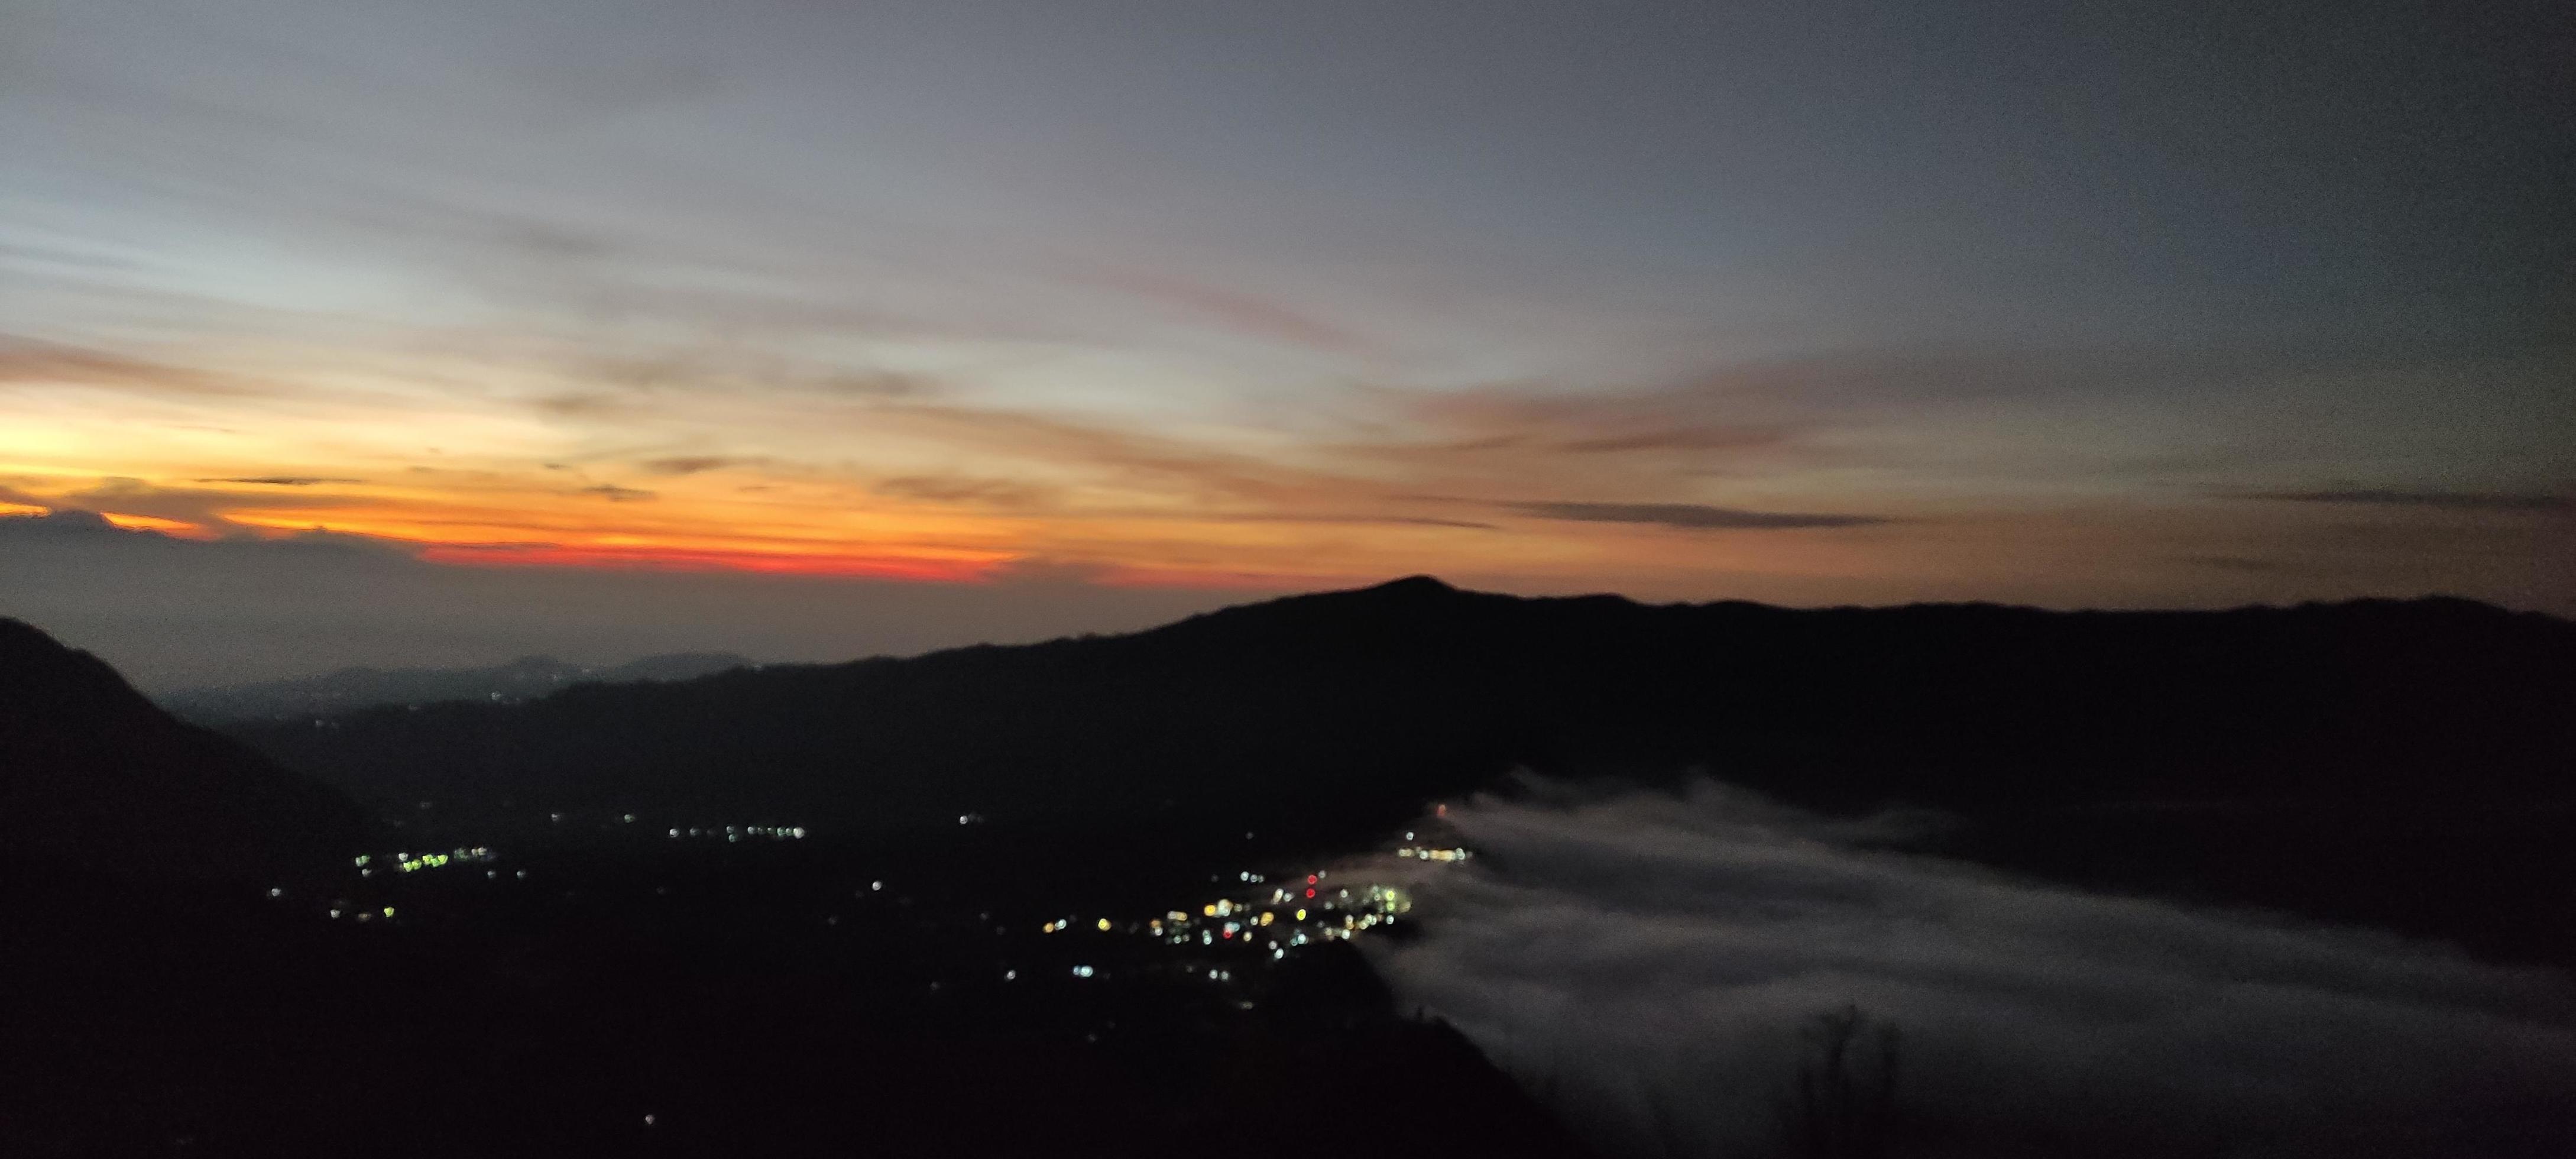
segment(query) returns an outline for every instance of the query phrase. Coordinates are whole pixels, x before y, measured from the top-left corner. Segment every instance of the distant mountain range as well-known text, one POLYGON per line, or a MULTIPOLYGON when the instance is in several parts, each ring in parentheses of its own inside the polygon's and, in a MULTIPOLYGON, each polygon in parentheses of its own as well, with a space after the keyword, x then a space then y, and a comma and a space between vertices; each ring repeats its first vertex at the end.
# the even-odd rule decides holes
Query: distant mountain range
POLYGON ((18 621, 0 618, 0 863, 49 866, 129 878, 300 881, 339 870, 377 827, 363 810, 339 793, 282 768, 227 737, 174 719, 128 686, 108 665, 18 621))
POLYGON ((514 702, 537 698, 579 683, 628 683, 686 680, 753 664, 748 658, 730 653, 679 653, 652 656, 615 666, 578 666, 545 656, 528 656, 494 667, 467 669, 418 668, 402 669, 349 668, 322 675, 239 685, 197 688, 165 694, 157 698, 164 707, 186 719, 211 724, 241 721, 306 719, 383 705, 408 705, 464 700, 514 702))
POLYGON ((1164 805, 1267 811, 1364 792, 1418 798, 1462 790, 1513 764, 1568 775, 1640 774, 1692 765, 1812 804, 1854 806, 1893 800, 1957 808, 2004 804, 2509 794, 2564 789, 2576 749, 2576 623, 2457 600, 2380 601, 2212 612, 2054 612, 1978 604, 1800 611, 1743 603, 1649 606, 1610 596, 1537 600, 1465 591, 1421 578, 1232 608, 1137 634, 958 649, 912 658, 735 670, 682 684, 579 685, 537 702, 422 705, 235 730, 280 758, 387 801, 501 791, 557 807, 619 809, 650 802, 756 802, 878 822, 968 813, 1094 819, 1164 805))
POLYGON ((2446 598, 2195 612, 2053 612, 1975 604, 1799 611, 1743 603, 1649 606, 1610 596, 1538 600, 1470 592, 1418 578, 1222 610, 1146 632, 828 665, 734 667, 682 682, 532 684, 467 685, 467 696, 232 723, 226 731, 269 759, 160 713, 99 662, 10 622, 0 640, 0 836, 15 855, 214 865, 304 859, 341 847, 365 822, 330 786, 384 818, 434 816, 466 837, 549 816, 638 817, 646 827, 735 822, 806 825, 852 839, 957 825, 959 817, 1097 850, 1142 851, 1243 833, 1245 857, 1329 852, 1377 839, 1434 801, 1499 784, 1516 767, 1576 780, 1666 781, 1694 770, 1828 811, 1919 805, 1948 813, 1947 852, 2090 884, 2273 906, 2452 937, 2515 954, 2576 963, 2576 623, 2446 598))
MULTIPOLYGON (((955 823, 958 816, 1140 842, 1239 829, 1278 849, 1327 847, 1400 825, 1427 802, 1489 785, 1515 766, 1573 778, 1667 779, 1694 767, 1810 807, 1930 806, 1968 819, 1962 853, 2116 886, 2179 890, 2457 933, 2472 894, 2500 914, 2575 913, 2568 874, 2529 861, 2565 849, 2576 746, 2576 623, 2446 598, 2198 612, 2051 612, 1980 604, 1799 611, 1743 603, 1649 606, 1610 596, 1536 600, 1469 592, 1417 579, 1228 609, 1137 634, 715 675, 682 684, 582 685, 528 704, 462 703, 361 711, 326 722, 237 726, 235 735, 392 813, 433 799, 449 819, 553 810, 642 815, 659 822, 746 815, 867 832, 955 823)), ((2576 953, 2562 921, 2546 954, 2576 953)), ((2485 933, 2540 938, 2497 921, 2485 933)))

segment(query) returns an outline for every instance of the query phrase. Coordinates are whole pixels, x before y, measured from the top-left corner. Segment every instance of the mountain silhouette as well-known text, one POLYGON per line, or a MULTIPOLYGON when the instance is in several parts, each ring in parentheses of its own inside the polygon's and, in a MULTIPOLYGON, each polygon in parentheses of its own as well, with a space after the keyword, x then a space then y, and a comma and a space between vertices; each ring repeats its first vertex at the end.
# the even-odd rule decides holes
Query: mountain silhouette
POLYGON ((2213 612, 2051 612, 1975 604, 1799 611, 1743 603, 1649 606, 1610 596, 1534 599, 1466 592, 1420 576, 1358 591, 1295 597, 1209 613, 1143 633, 818 666, 772 666, 665 685, 581 686, 527 705, 446 705, 352 713, 319 730, 303 724, 241 730, 275 755, 383 801, 493 793, 569 807, 765 803, 844 819, 927 820, 969 811, 1087 819, 1178 806, 1232 813, 1296 808, 1299 801, 1401 798, 1406 809, 1517 764, 1574 776, 1700 767, 1807 804, 1854 806, 1896 801, 1957 808, 2178 798, 2509 797, 2563 789, 2576 732, 2576 624, 2454 600, 2381 601, 2213 612))
MULTIPOLYGON (((1811 808, 1932 807, 1972 819, 1959 852, 2114 886, 2181 890, 2466 936, 2543 937, 2502 920, 2461 923, 2468 890, 2564 907, 2563 881, 2524 863, 2564 823, 2576 739, 2576 624, 2443 598, 2201 612, 2058 612, 1977 604, 1795 610, 1739 602, 1655 606, 1612 596, 1534 599, 1470 592, 1418 576, 1362 590, 1301 596, 1221 610, 1141 633, 826 665, 737 670, 682 683, 576 687, 528 704, 456 704, 358 712, 316 726, 242 726, 237 736, 390 812, 434 799, 445 817, 573 811, 644 814, 660 825, 747 815, 868 832, 952 823, 961 815, 1110 842, 1209 832, 1258 832, 1257 848, 1324 849, 1385 832, 1433 801, 1489 785, 1515 767, 1571 778, 1666 779, 1695 768, 1811 808)), ((2576 957, 2576 941, 2555 933, 2536 952, 2576 957)))
POLYGON ((174 719, 136 692, 107 664, 16 620, 0 619, 0 859, 150 879, 302 880, 346 866, 346 856, 363 848, 373 823, 357 805, 314 780, 289 772, 227 737, 174 719))
POLYGON ((1578 1152, 1464 1037, 1389 1009, 1357 956, 1288 959, 1277 979, 1240 994, 1155 970, 1163 943, 1040 933, 1040 917, 1159 912, 1221 871, 1381 845, 1430 802, 1512 785, 1516 768, 1577 782, 1669 781, 1694 769, 1831 812, 1931 805, 1950 819, 1921 839, 1939 852, 2100 887, 2270 908, 2457 940, 2479 954, 2576 966, 2568 778, 2576 745, 2576 624, 2450 599, 2207 612, 2063 613, 1981 605, 1799 611, 1742 603, 1650 606, 1611 596, 1523 600, 1416 579, 1216 611, 1142 633, 827 665, 738 668, 679 683, 578 684, 532 700, 404 704, 230 729, 260 752, 168 717, 97 660, 0 620, 0 858, 138 873, 237 876, 343 862, 368 821, 326 781, 420 841, 491 842, 512 860, 484 874, 400 874, 269 898, 236 885, 0 871, 1 964, 0 1023, 14 1029, 0 1079, 33 1113, 0 1125, 0 1149, 136 1154, 202 1138, 209 1154, 504 1151, 543 1138, 559 1153, 631 1153, 647 1112, 678 1154, 762 1141, 778 1152, 1023 1153, 1030 1119, 1065 1153, 1108 1153, 1150 1138, 1311 1151, 1311 1136, 1241 1131, 1329 1107, 1357 1151, 1578 1152), (809 824, 816 839, 753 844, 664 841, 666 827, 809 824), (341 892, 401 909, 400 921, 339 920, 341 892), (1116 987, 1068 976, 1070 962, 1103 963, 1116 987))

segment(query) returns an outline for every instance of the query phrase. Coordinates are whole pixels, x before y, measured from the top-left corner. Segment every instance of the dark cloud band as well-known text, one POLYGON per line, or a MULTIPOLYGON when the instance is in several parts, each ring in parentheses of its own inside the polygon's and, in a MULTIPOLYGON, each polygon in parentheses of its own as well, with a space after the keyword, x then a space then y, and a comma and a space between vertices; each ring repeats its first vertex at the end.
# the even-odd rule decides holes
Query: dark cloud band
POLYGON ((1888 523, 1890 518, 1870 515, 1763 512, 1696 504, 1660 503, 1528 502, 1501 505, 1507 510, 1528 516, 1569 521, 1644 524, 1691 530, 1773 530, 1856 527, 1888 523))

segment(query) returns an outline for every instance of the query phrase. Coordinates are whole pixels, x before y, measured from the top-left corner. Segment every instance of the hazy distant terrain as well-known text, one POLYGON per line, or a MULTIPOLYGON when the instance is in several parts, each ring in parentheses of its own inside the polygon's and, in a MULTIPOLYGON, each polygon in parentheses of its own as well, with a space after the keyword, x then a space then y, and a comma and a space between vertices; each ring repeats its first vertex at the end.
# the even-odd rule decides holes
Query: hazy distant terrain
POLYGON ((545 696, 575 684, 687 680, 752 664, 751 659, 732 653, 680 653, 651 656, 611 666, 574 665, 546 656, 529 656, 488 668, 349 668, 311 677, 186 689, 160 695, 155 700, 178 716, 202 723, 309 718, 386 705, 406 706, 451 701, 516 702, 545 696))

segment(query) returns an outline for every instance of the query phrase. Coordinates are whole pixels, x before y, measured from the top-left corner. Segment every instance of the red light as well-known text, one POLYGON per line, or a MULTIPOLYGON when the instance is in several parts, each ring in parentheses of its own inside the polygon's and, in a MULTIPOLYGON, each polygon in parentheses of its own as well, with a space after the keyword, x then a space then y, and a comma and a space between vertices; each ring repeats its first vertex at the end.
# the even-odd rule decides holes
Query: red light
POLYGON ((1310 887, 1304 891, 1306 897, 1311 899, 1316 896, 1316 890, 1310 887))
POLYGON ((1315 885, 1319 880, 1318 875, 1311 874, 1306 878, 1308 885, 1315 885))
POLYGON ((1230 930, 1222 931, 1222 938, 1231 939, 1234 935, 1234 931, 1230 930))

